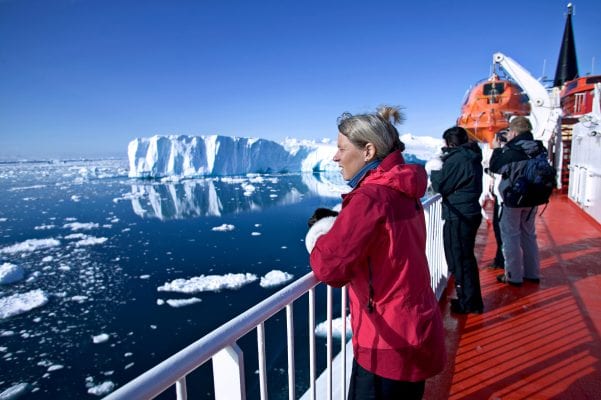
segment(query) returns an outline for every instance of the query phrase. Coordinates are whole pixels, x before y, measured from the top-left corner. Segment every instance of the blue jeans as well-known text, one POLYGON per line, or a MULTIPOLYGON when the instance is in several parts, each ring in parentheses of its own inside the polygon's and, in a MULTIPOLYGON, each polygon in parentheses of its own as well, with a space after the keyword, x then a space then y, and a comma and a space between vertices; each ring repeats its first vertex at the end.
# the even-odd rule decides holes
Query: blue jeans
POLYGON ((540 260, 538 247, 536 239, 535 222, 538 207, 511 208, 504 205, 500 221, 500 226, 503 245, 503 253, 505 260, 505 269, 507 279, 512 282, 521 283, 524 278, 536 279, 540 278, 540 260))

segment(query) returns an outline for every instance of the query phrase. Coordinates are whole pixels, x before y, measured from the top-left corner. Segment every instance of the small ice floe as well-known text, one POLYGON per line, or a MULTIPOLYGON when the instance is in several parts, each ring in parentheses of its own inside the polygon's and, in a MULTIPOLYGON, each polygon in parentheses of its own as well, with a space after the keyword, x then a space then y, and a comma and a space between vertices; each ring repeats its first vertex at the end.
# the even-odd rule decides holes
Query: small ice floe
POLYGON ((17 282, 23 279, 25 275, 24 269, 20 266, 15 265, 10 263, 3 263, 0 267, 0 285, 5 285, 17 282))
POLYGON ((76 242, 75 241, 75 246, 77 247, 86 246, 90 246, 104 243, 109 239, 105 237, 97 237, 89 236, 87 237, 76 242))
POLYGON ((0 319, 4 319, 10 317, 27 312, 35 308, 42 306, 48 302, 48 298, 44 291, 37 289, 28 292, 13 294, 13 295, 0 298, 0 319))
POLYGON ((34 186, 16 187, 8 189, 9 192, 15 191, 19 191, 33 189, 39 189, 44 188, 47 186, 45 185, 32 185, 34 186))
POLYGON ((49 366, 47 370, 47 372, 50 372, 62 369, 64 368, 64 366, 59 364, 54 364, 50 366, 49 366))
POLYGON ((235 228, 234 225, 230 224, 222 224, 222 225, 215 227, 212 228, 212 231, 226 232, 231 231, 235 228))
POLYGON ((34 230, 49 230, 55 228, 56 226, 52 224, 44 224, 42 225, 36 226, 35 225, 34 230))
POLYGON ((108 341, 110 336, 109 335, 105 333, 101 333, 101 334, 93 336, 92 337, 93 343, 97 344, 106 342, 107 341, 108 341))
MULTIPOLYGON (((332 337, 340 339, 342 335, 342 318, 337 318, 332 320, 332 337)), ((315 329, 315 334, 320 337, 327 337, 327 320, 318 324, 315 329)), ((350 314, 346 318, 346 334, 345 336, 348 340, 352 335, 352 331, 350 321, 350 314)))
POLYGON ((0 217, 0 222, 6 222, 7 220, 7 218, 3 218, 5 217, 1 218, 0 217))
POLYGON ((31 391, 32 387, 29 383, 18 383, 1 392, 0 395, 0 400, 10 400, 17 399, 21 397, 31 391))
POLYGON ((202 301, 200 298, 192 297, 193 298, 185 299, 170 299, 166 300, 166 303, 170 306, 176 308, 182 307, 198 303, 202 301))
POLYGON ((89 223, 71 222, 66 224, 65 225, 64 223, 63 228, 67 229, 71 229, 73 231, 85 230, 89 230, 94 229, 99 227, 99 224, 90 222, 89 223))
POLYGON ((165 303, 166 302, 162 299, 157 299, 156 304, 160 306, 164 305, 165 303))
POLYGON ((102 396, 106 395, 114 390, 116 384, 111 381, 106 381, 98 385, 88 388, 88 393, 97 396, 102 396))
POLYGON ((270 194, 269 197, 272 198, 276 198, 279 196, 276 194, 270 194))
POLYGON ((252 233, 251 231, 251 236, 260 236, 261 234, 262 233, 253 231, 252 233))
POLYGON ((80 304, 88 300, 88 297, 83 295, 76 295, 74 296, 73 296, 69 299, 72 301, 80 303, 80 304))
POLYGON ((30 253, 40 250, 60 246, 60 241, 53 239, 28 239, 23 242, 12 245, 6 247, 0 248, 0 254, 12 254, 29 252, 30 253))
POLYGON ((209 291, 212 292, 216 292, 225 289, 237 289, 258 279, 256 275, 250 273, 242 274, 244 273, 232 274, 223 275, 213 275, 193 277, 189 279, 176 279, 171 282, 167 282, 163 285, 158 287, 156 291, 164 291, 185 293, 190 294, 209 291))
POLYGON ((71 198, 72 201, 75 202, 79 202, 81 200, 81 196, 76 195, 72 195, 71 198))
POLYGON ((81 233, 74 233, 72 234, 67 235, 63 238, 70 240, 79 239, 83 239, 88 237, 88 235, 81 233))
POLYGON ((256 191, 256 187, 254 185, 250 184, 242 184, 242 189, 243 187, 244 191, 243 195, 248 197, 253 195, 252 194, 256 191))
POLYGON ((44 262, 45 263, 53 261, 54 257, 52 256, 44 256, 46 257, 42 258, 41 262, 44 262))
POLYGON ((264 288, 268 288, 278 286, 283 284, 289 281, 293 278, 293 275, 279 270, 273 270, 269 272, 264 276, 260 279, 260 286, 264 288))
POLYGON ((146 274, 145 275, 141 275, 140 274, 139 279, 141 279, 145 280, 150 278, 150 275, 146 274))

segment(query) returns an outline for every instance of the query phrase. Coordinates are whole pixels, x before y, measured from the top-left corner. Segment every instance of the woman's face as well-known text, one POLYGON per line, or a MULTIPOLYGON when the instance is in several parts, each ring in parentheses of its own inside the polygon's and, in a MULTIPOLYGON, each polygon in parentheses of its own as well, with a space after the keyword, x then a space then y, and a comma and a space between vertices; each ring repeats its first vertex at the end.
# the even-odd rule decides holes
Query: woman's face
POLYGON ((333 161, 337 162, 340 168, 343 179, 348 180, 352 179, 361 168, 367 164, 366 159, 366 153, 364 149, 360 149, 353 145, 345 135, 339 133, 337 141, 337 151, 333 158, 333 161))

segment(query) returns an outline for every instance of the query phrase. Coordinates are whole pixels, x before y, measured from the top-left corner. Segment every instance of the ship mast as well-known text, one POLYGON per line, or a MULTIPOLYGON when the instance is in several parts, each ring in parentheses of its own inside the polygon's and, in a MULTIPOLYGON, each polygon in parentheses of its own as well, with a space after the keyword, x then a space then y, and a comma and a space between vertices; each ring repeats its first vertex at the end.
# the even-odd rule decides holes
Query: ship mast
POLYGON ((578 69, 575 45, 572 24, 572 15, 573 7, 571 2, 567 5, 568 10, 566 20, 560 52, 553 85, 555 87, 560 87, 567 81, 573 80, 578 77, 578 69))

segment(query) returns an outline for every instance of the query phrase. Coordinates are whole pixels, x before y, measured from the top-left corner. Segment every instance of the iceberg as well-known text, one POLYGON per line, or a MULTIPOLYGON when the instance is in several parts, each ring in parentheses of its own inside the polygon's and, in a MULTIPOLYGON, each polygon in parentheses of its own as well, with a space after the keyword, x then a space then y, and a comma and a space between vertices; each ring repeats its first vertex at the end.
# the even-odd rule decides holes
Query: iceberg
POLYGON ((337 165, 331 160, 335 152, 335 146, 305 142, 290 142, 285 146, 273 141, 264 139, 233 137, 215 135, 203 136, 170 135, 165 136, 156 135, 149 138, 137 138, 130 142, 128 147, 129 177, 136 178, 160 178, 173 176, 188 177, 238 175, 250 173, 278 173, 323 170, 338 170, 337 165))

